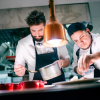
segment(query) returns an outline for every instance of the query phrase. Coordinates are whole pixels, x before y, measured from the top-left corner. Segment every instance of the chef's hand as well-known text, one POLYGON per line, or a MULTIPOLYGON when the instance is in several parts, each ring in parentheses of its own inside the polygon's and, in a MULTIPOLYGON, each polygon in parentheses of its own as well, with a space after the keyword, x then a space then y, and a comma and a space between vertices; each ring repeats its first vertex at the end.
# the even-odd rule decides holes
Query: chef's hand
POLYGON ((77 73, 78 74, 82 76, 83 76, 83 71, 80 71, 78 67, 75 68, 75 69, 77 73))
POLYGON ((54 63, 58 62, 58 64, 60 68, 60 70, 63 66, 63 64, 64 60, 60 59, 61 60, 56 60, 54 63))
POLYGON ((93 57, 91 53, 90 55, 82 55, 79 59, 78 64, 78 68, 76 69, 80 72, 83 72, 88 70, 90 65, 94 63, 93 57))
POLYGON ((20 65, 22 64, 17 64, 19 65, 14 66, 14 70, 15 74, 19 76, 23 76, 25 74, 25 70, 24 66, 20 65))

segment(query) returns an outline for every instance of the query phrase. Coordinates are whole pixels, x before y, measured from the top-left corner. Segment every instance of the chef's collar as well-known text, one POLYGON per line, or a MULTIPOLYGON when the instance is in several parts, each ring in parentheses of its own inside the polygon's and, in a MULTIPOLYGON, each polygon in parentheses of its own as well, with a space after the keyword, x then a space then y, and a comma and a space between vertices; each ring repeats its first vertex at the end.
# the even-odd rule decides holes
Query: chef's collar
POLYGON ((43 45, 44 40, 43 40, 39 42, 37 41, 35 41, 35 45, 43 45))

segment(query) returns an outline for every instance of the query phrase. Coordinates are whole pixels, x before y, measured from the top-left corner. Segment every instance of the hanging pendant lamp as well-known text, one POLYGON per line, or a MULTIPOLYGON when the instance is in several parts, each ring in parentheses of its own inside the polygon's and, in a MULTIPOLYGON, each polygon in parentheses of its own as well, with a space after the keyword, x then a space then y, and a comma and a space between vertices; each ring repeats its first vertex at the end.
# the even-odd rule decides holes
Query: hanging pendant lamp
POLYGON ((58 22, 56 17, 55 14, 54 0, 49 0, 49 10, 50 14, 49 23, 45 26, 44 31, 44 41, 43 45, 47 47, 59 47, 67 44, 68 42, 66 38, 65 30, 62 24, 58 22))

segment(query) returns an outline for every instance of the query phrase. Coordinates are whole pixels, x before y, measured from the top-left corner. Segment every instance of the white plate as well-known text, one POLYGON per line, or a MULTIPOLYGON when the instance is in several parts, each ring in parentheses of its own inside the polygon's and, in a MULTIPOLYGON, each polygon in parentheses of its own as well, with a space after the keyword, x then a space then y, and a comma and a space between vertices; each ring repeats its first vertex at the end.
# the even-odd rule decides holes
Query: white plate
POLYGON ((90 83, 97 82, 95 81, 100 80, 100 78, 89 78, 91 79, 86 79, 74 81, 68 81, 70 82, 65 81, 53 83, 52 85, 67 85, 70 84, 68 85, 73 84, 77 84, 90 83))

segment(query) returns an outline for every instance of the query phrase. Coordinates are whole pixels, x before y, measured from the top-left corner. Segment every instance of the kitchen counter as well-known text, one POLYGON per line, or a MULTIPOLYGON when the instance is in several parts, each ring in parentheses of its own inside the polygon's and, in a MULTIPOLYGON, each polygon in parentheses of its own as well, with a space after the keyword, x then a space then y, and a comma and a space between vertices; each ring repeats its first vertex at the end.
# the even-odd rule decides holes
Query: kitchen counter
POLYGON ((96 98, 98 98, 100 94, 100 82, 97 83, 94 83, 82 84, 66 85, 60 85, 48 87, 46 87, 43 89, 28 89, 20 91, 16 90, 17 91, 0 91, 0 97, 14 97, 13 100, 16 96, 20 97, 24 97, 25 98, 26 96, 26 99, 29 95, 29 98, 41 99, 46 100, 44 99, 48 100, 48 98, 52 100, 57 100, 55 99, 59 100, 62 99, 60 100, 65 100, 66 97, 66 100, 70 99, 70 100, 74 99, 75 100, 84 100, 88 99, 89 100, 95 98, 95 99, 96 100, 96 98))

